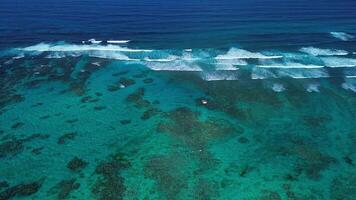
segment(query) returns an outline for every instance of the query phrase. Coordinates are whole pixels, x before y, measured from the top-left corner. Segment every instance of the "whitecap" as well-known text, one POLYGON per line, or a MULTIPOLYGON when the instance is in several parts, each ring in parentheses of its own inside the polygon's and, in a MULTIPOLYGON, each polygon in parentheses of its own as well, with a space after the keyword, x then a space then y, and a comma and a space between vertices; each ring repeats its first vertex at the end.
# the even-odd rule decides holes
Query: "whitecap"
POLYGON ((172 62, 167 63, 163 62, 147 62, 146 65, 149 68, 155 71, 202 71, 202 69, 197 65, 180 61, 174 61, 172 62))
POLYGON ((130 42, 130 40, 108 40, 107 43, 112 44, 125 44, 130 42))
POLYGON ((319 92, 319 86, 321 85, 317 84, 313 83, 315 84, 310 84, 308 85, 306 90, 308 90, 306 91, 310 93, 313 92, 319 92))
POLYGON ((345 82, 341 85, 343 89, 344 88, 346 90, 350 90, 354 92, 356 92, 356 80, 354 79, 349 79, 345 80, 345 82))
POLYGON ((354 36, 344 32, 330 32, 331 35, 335 38, 339 39, 343 41, 347 41, 353 39, 354 37, 354 36))
POLYGON ((296 79, 301 79, 322 78, 326 78, 330 77, 326 70, 322 69, 279 69, 276 73, 278 77, 288 77, 296 79))
POLYGON ((255 80, 258 79, 262 79, 277 78, 277 77, 273 72, 269 70, 264 68, 255 67, 252 69, 251 78, 251 79, 255 80))
POLYGON ((26 57, 22 54, 21 54, 13 57, 11 58, 15 60, 20 59, 26 57))
POLYGON ((155 59, 147 57, 144 58, 144 61, 151 62, 171 62, 177 60, 177 57, 175 56, 169 56, 166 58, 159 58, 155 59))
POLYGON ((205 71, 201 73, 201 78, 206 81, 218 81, 227 80, 231 81, 234 80, 238 80, 238 74, 236 72, 232 71, 205 71))
POLYGON ((74 52, 101 51, 112 51, 131 52, 152 52, 152 50, 140 49, 132 49, 115 45, 89 45, 85 44, 81 45, 75 44, 53 44, 41 43, 39 44, 23 48, 17 48, 17 50, 35 52, 74 52))
POLYGON ((337 56, 341 56, 348 55, 348 52, 344 50, 328 49, 323 49, 312 47, 304 47, 300 49, 300 51, 314 56, 333 56, 333 55, 337 56))
POLYGON ((284 69, 282 68, 293 69, 313 69, 322 68, 325 66, 317 65, 306 65, 298 63, 288 63, 284 65, 259 65, 256 67, 265 68, 275 68, 279 69, 277 68, 284 69))
POLYGON ((108 59, 120 60, 125 61, 139 61, 141 60, 137 59, 130 58, 126 55, 116 51, 91 51, 90 53, 89 51, 89 56, 92 57, 108 59))
POLYGON ((334 68, 341 67, 355 67, 356 65, 356 59, 349 58, 331 57, 320 58, 324 62, 325 66, 334 68))
POLYGON ((97 40, 93 38, 91 39, 89 39, 88 42, 92 44, 99 44, 103 42, 98 40, 97 40))
POLYGON ((241 59, 272 59, 283 58, 283 56, 268 56, 261 53, 257 53, 248 51, 243 49, 232 48, 225 54, 216 56, 215 59, 218 60, 222 60, 241 59))
POLYGON ((281 92, 285 91, 285 88, 282 84, 278 83, 274 83, 272 86, 272 90, 276 92, 281 92))

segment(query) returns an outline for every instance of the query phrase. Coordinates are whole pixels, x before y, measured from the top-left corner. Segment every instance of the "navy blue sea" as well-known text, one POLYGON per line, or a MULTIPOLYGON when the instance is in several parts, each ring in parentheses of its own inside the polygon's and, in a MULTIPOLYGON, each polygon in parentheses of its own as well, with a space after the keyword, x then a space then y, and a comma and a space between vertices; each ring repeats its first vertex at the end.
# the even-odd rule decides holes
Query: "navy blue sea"
POLYGON ((233 0, 212 1, 183 0, 177 1, 165 0, 105 0, 101 1, 37 0, 30 1, 0 0, 0 200, 15 199, 83 199, 116 200, 182 199, 265 200, 356 200, 356 1, 348 0, 284 0, 233 0))

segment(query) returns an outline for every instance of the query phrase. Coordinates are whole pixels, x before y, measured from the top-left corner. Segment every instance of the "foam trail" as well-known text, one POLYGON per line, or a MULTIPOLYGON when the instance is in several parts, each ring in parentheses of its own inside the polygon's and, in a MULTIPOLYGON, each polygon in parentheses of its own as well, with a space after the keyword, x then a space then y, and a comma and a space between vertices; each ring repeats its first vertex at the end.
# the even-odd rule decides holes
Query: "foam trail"
POLYGON ((281 84, 277 83, 274 83, 272 86, 272 90, 276 92, 281 92, 285 91, 285 87, 281 84))
POLYGON ((107 43, 112 44, 125 44, 130 42, 130 40, 108 40, 107 43))
POLYGON ((330 32, 331 35, 335 38, 339 39, 343 41, 348 41, 354 38, 354 36, 347 33, 341 32, 330 32))
POLYGON ((356 59, 348 58, 330 57, 321 58, 321 60, 324 62, 325 66, 333 68, 342 67, 355 67, 356 65, 356 59))
POLYGON ((319 84, 309 84, 307 87, 307 92, 311 93, 312 92, 319 92, 319 84))
POLYGON ((348 52, 344 50, 328 49, 321 49, 313 47, 304 47, 299 50, 299 51, 315 56, 341 56, 348 55, 348 52))
POLYGON ((90 45, 82 44, 84 45, 70 44, 53 44, 41 43, 39 44, 23 48, 18 48, 16 49, 21 51, 38 52, 73 52, 100 51, 112 51, 131 52, 152 52, 152 50, 138 49, 133 49, 122 47, 115 45, 90 45))
POLYGON ((215 59, 218 60, 222 60, 241 59, 272 59, 283 58, 283 56, 268 56, 261 53, 257 53, 248 51, 246 50, 234 48, 232 48, 225 54, 216 56, 215 59))
POLYGON ((231 81, 234 80, 238 80, 238 74, 236 72, 230 71, 205 71, 201 73, 201 78, 206 81, 218 81, 227 80, 231 81))

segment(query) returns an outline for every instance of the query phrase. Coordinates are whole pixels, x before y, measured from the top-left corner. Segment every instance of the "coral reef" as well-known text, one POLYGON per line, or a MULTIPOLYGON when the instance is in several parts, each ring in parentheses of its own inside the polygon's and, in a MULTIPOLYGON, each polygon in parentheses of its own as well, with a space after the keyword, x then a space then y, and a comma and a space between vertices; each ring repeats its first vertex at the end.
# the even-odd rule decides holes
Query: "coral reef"
POLYGON ((72 171, 78 171, 84 169, 88 164, 88 163, 77 157, 74 157, 73 159, 68 162, 67 167, 69 169, 72 171))
POLYGON ((99 176, 92 189, 92 193, 100 200, 108 200, 106 199, 115 200, 119 200, 123 199, 125 191, 126 191, 126 187, 124 183, 125 182, 125 178, 121 176, 121 171, 127 169, 131 165, 129 160, 121 153, 116 153, 118 154, 113 155, 106 161, 98 165, 95 170, 95 174, 99 176))
POLYGON ((41 180, 29 183, 24 183, 16 185, 12 187, 10 187, 0 193, 0 199, 2 200, 6 200, 11 199, 15 197, 23 197, 30 196, 36 193, 41 187, 44 180, 43 179, 41 180))
POLYGON ((79 189, 80 185, 79 183, 76 183, 76 179, 74 178, 67 180, 63 180, 61 181, 50 190, 51 193, 53 193, 57 194, 57 199, 61 200, 63 199, 67 199, 70 195, 72 191, 79 189))
POLYGON ((65 144, 70 140, 76 139, 74 138, 77 136, 77 132, 69 132, 71 133, 66 133, 59 137, 57 141, 58 144, 65 144))

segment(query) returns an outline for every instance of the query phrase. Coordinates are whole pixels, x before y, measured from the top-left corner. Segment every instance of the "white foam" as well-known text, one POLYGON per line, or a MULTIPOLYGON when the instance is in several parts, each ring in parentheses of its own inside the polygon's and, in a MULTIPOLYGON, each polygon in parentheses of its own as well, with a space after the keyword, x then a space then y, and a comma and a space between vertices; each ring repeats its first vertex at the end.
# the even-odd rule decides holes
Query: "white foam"
POLYGON ((335 38, 339 39, 343 41, 347 41, 353 39, 354 37, 354 36, 344 32, 330 32, 331 35, 335 38))
POLYGON ((92 64, 98 67, 100 67, 101 66, 99 62, 93 62, 92 64))
POLYGON ((202 71, 202 69, 198 66, 194 64, 184 62, 180 61, 173 61, 173 62, 166 63, 168 62, 147 62, 146 65, 149 68, 155 71, 202 71))
POLYGON ((329 74, 323 69, 279 69, 276 73, 278 77, 288 77, 296 79, 306 79, 323 78, 328 78, 329 76, 329 74))
POLYGON ((301 48, 300 51, 314 56, 341 56, 348 55, 348 52, 344 50, 328 49, 323 49, 312 47, 303 47, 305 48, 301 48))
POLYGON ((356 59, 349 58, 331 57, 320 58, 324 62, 325 66, 334 68, 341 67, 355 67, 356 65, 356 59))
POLYGON ((222 60, 241 59, 272 59, 283 58, 283 56, 268 56, 261 53, 257 53, 248 51, 243 49, 232 48, 225 54, 216 56, 215 59, 218 60, 222 60))
POLYGON ((130 42, 130 40, 108 40, 107 43, 112 44, 125 44, 130 42))
POLYGON ((120 60, 125 61, 141 61, 138 59, 134 59, 130 58, 126 55, 120 52, 114 51, 91 51, 90 53, 89 51, 89 56, 92 57, 108 59, 120 60))
POLYGON ((99 44, 103 42, 101 41, 95 40, 94 37, 93 39, 89 39, 88 42, 90 42, 92 44, 99 44))
POLYGON ((319 92, 319 84, 310 84, 308 85, 306 90, 308 90, 306 91, 310 93, 313 92, 319 92))
POLYGON ((255 67, 252 69, 251 78, 251 79, 255 80, 258 79, 262 79, 277 78, 277 77, 274 73, 269 70, 264 68, 255 67))
POLYGON ((322 68, 325 66, 315 65, 306 65, 298 63, 289 63, 285 65, 260 65, 257 67, 264 68, 275 68, 279 69, 277 68, 284 69, 282 68, 293 69, 313 69, 322 68))
POLYGON ((201 73, 201 78, 206 81, 218 81, 227 80, 231 81, 234 80, 238 80, 238 74, 236 72, 230 71, 205 71, 201 73))
POLYGON ((276 92, 281 92, 285 91, 285 87, 281 84, 277 83, 274 83, 272 86, 272 90, 276 92))
POLYGON ((344 88, 346 90, 350 90, 354 92, 356 92, 356 80, 354 79, 349 79, 345 80, 345 82, 341 85, 343 89, 344 88))
POLYGON ((240 69, 234 66, 235 65, 221 63, 217 63, 215 67, 215 70, 222 71, 234 71, 240 69))
POLYGON ((124 47, 121 47, 117 45, 90 45, 84 44, 80 45, 76 44, 53 44, 41 43, 39 44, 23 48, 18 48, 17 50, 23 51, 42 52, 77 52, 98 51, 110 51, 131 52, 152 52, 152 50, 140 49, 132 49, 124 47))
POLYGON ((15 60, 20 59, 26 57, 22 54, 21 54, 13 57, 11 58, 15 60))
POLYGON ((154 59, 147 57, 144 58, 145 61, 150 62, 171 62, 177 60, 177 57, 175 56, 169 56, 166 58, 162 58, 154 59))
POLYGON ((188 52, 192 52, 192 49, 184 49, 184 51, 188 52))

